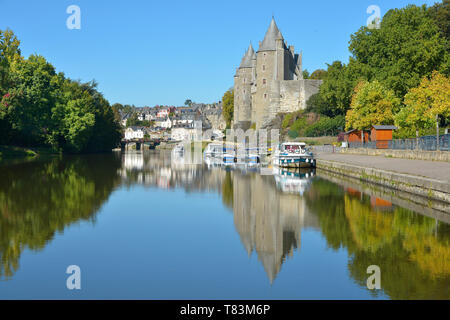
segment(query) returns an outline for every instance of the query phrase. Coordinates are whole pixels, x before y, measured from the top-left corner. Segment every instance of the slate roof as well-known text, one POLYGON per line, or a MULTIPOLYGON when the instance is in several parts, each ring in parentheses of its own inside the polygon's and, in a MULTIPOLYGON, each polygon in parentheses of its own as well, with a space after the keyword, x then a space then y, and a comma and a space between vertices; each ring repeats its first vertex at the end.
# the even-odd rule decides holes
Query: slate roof
POLYGON ((243 57, 240 65, 239 68, 251 68, 252 66, 252 59, 256 59, 256 54, 253 48, 251 42, 249 46, 249 47, 243 57))
POLYGON ((275 21, 273 17, 270 24, 270 25, 266 33, 263 41, 261 45, 258 50, 259 51, 272 51, 276 50, 276 40, 281 39, 283 40, 283 37, 277 26, 275 21))

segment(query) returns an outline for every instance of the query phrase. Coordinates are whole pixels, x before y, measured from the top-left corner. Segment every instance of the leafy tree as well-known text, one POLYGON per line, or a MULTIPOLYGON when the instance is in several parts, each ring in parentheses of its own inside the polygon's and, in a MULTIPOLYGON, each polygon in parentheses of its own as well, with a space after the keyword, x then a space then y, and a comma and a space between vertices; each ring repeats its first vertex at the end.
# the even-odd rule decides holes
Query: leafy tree
POLYGON ((328 65, 326 78, 320 88, 318 95, 312 97, 308 104, 309 108, 318 113, 331 117, 338 115, 344 115, 350 105, 352 93, 355 86, 360 79, 364 79, 363 73, 355 67, 351 68, 339 61, 335 61, 330 65, 328 65))
POLYGON ((432 128, 436 122, 436 117, 438 117, 446 123, 450 123, 450 79, 435 71, 430 79, 424 77, 418 87, 410 89, 404 100, 406 106, 396 115, 396 123, 402 130, 409 130, 409 134, 415 131, 417 137, 420 129, 432 128))
POLYGON ((346 116, 346 129, 356 129, 361 130, 368 129, 373 125, 386 125, 394 123, 394 114, 400 109, 400 100, 395 95, 393 91, 385 88, 381 83, 376 80, 371 82, 363 81, 356 86, 354 94, 352 98, 351 107, 346 116))
POLYGON ((356 33, 352 35, 349 48, 353 56, 349 63, 350 68, 360 69, 369 81, 378 80, 387 88, 392 89, 397 97, 402 99, 409 89, 417 86, 423 76, 431 75, 432 71, 437 69, 448 75, 450 64, 449 53, 446 49, 446 41, 436 23, 431 17, 426 6, 419 7, 412 5, 399 9, 393 9, 387 12, 383 18, 379 29, 370 29, 365 26, 360 28, 356 33))
POLYGON ((317 69, 310 75, 309 79, 317 80, 321 80, 325 79, 327 75, 327 71, 323 69, 317 69))
POLYGON ((52 128, 51 110, 55 104, 58 91, 58 78, 53 66, 49 63, 41 56, 32 55, 28 59, 16 58, 10 66, 10 79, 12 86, 3 97, 0 109, 0 117, 9 121, 13 137, 18 144, 25 145, 38 145, 46 142, 46 135, 52 128))
POLYGON ((234 91, 232 88, 225 92, 225 93, 222 98, 223 108, 222 113, 224 117, 227 127, 228 129, 229 127, 230 129, 233 118, 234 110, 234 91))
POLYGON ((440 3, 436 3, 431 7, 429 9, 430 17, 435 21, 439 28, 442 35, 446 38, 447 42, 450 41, 450 0, 444 0, 440 3))
POLYGON ((309 71, 306 69, 302 71, 303 79, 309 79, 310 75, 309 71))
POLYGON ((10 85, 9 78, 9 73, 10 65, 15 58, 20 56, 21 52, 19 48, 20 42, 11 30, 8 29, 4 31, 0 30, 0 96, 3 96, 6 92, 10 85))
POLYGON ((192 101, 189 99, 187 99, 184 104, 185 106, 189 106, 189 108, 192 104, 192 101))

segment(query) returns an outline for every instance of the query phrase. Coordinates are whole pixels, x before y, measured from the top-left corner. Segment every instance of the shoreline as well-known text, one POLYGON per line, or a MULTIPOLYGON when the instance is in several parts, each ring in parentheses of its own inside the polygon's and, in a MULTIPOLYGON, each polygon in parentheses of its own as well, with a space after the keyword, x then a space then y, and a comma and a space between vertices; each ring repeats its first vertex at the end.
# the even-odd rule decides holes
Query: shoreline
MULTIPOLYGON (((450 203, 450 183, 446 181, 434 179, 417 175, 398 173, 393 171, 355 165, 355 164, 346 163, 333 160, 326 160, 318 158, 316 161, 316 168, 324 170, 339 175, 357 179, 361 181, 379 185, 411 194, 415 194, 425 198, 440 201, 446 203, 450 203)), ((448 210, 448 206, 444 206, 448 210)))

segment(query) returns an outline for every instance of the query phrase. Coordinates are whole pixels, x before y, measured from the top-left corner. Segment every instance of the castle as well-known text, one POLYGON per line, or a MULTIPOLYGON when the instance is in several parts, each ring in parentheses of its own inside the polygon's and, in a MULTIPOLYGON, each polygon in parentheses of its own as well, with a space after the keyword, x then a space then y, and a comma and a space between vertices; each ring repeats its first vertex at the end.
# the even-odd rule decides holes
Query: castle
POLYGON ((303 79, 302 66, 302 54, 295 54, 293 46, 287 46, 273 18, 263 40, 260 44, 256 53, 251 44, 243 57, 234 77, 234 114, 233 127, 246 130, 252 126, 258 129, 267 127, 277 114, 297 111, 306 107, 306 102, 310 96, 318 92, 322 80, 309 80, 303 79))

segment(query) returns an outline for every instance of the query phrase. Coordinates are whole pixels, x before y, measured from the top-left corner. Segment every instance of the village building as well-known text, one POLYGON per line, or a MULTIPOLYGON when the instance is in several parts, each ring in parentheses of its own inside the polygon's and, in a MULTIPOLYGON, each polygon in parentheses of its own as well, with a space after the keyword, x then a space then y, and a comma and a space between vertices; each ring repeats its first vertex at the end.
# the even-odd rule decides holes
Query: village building
POLYGON ((132 126, 125 129, 125 140, 143 139, 145 134, 145 128, 142 127, 132 126))

